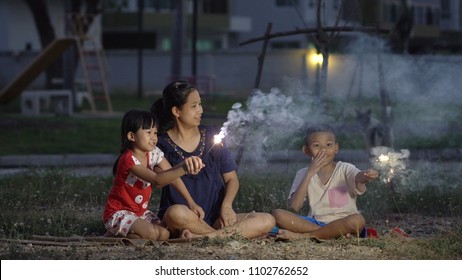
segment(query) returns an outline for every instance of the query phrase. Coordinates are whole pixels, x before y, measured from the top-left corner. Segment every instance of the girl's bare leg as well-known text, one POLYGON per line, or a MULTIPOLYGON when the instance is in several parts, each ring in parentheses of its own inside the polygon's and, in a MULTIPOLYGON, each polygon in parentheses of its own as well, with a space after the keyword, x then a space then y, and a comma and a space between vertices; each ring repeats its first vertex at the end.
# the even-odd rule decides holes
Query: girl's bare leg
POLYGON ((130 231, 127 235, 128 238, 132 238, 136 239, 141 238, 141 239, 160 240, 168 240, 169 236, 169 231, 165 228, 161 226, 150 223, 145 220, 141 219, 136 219, 130 229, 130 231))

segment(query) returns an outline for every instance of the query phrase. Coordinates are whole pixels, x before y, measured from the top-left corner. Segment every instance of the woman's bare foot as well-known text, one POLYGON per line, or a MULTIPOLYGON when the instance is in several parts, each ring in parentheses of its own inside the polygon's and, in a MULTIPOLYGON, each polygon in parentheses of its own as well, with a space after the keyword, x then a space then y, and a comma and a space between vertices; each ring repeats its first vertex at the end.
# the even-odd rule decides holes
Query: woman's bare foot
POLYGON ((105 231, 107 232, 102 236, 107 237, 118 237, 116 236, 110 232, 109 231, 105 231))
POLYGON ((185 238, 190 240, 195 239, 202 237, 203 236, 199 235, 193 233, 189 230, 188 229, 184 229, 181 234, 180 237, 181 238, 185 238))

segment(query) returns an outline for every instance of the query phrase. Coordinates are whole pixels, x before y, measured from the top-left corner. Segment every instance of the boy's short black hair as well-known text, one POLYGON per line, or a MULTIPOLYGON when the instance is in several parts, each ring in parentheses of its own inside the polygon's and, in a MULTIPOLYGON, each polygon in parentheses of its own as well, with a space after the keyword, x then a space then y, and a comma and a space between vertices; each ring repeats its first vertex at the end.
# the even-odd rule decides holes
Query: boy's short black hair
POLYGON ((305 143, 308 144, 308 140, 309 136, 315 133, 320 132, 329 132, 335 135, 336 135, 335 132, 334 128, 330 125, 325 123, 321 123, 323 124, 318 124, 309 126, 306 130, 305 135, 305 143))

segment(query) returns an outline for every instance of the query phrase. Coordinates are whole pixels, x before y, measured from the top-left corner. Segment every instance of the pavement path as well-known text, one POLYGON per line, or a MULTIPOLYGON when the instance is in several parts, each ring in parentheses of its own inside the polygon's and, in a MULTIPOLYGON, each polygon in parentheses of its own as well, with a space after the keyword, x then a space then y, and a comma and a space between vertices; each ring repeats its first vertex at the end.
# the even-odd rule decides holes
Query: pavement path
MULTIPOLYGON (((103 175, 112 176, 112 166, 117 156, 116 154, 74 154, 52 155, 35 154, 33 155, 12 155, 0 156, 0 176, 4 176, 33 168, 41 169, 56 168, 66 168, 71 172, 78 175, 103 175)), ((462 149, 445 149, 440 151, 430 150, 425 150, 411 151, 410 160, 416 160, 439 161, 453 161, 462 162, 462 149)), ((301 151, 295 151, 275 152, 268 155, 268 162, 272 164, 278 163, 286 165, 289 163, 304 163, 306 158, 301 151)), ((369 162, 368 157, 366 152, 361 150, 340 150, 336 158, 337 160, 350 162, 355 164, 359 167, 362 165, 366 166, 369 162)), ((247 158, 244 156, 241 163, 256 163, 251 158, 247 158)))

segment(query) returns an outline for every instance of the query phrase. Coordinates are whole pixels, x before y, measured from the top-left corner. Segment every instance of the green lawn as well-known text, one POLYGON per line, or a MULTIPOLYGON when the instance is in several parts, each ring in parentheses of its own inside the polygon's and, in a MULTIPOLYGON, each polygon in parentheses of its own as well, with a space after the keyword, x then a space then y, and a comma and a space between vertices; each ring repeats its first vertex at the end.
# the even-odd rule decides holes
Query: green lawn
MULTIPOLYGON (((0 106, 0 140, 1 146, 0 155, 25 154, 114 153, 119 151, 119 127, 123 113, 132 108, 149 109, 152 103, 159 96, 147 96, 140 99, 136 95, 116 94, 112 98, 114 114, 100 114, 92 115, 84 110, 71 117, 47 115, 29 117, 20 115, 19 100, 0 106)), ((421 134, 411 133, 407 131, 395 133, 394 141, 396 149, 429 149, 460 148, 462 141, 462 129, 458 121, 462 115, 460 108, 453 104, 446 104, 442 110, 453 112, 450 119, 440 121, 442 126, 447 126, 446 131, 436 133, 429 130, 422 130, 421 134)), ((374 112, 379 111, 377 106, 378 100, 367 100, 362 99, 355 103, 347 104, 340 102, 330 102, 328 107, 330 116, 339 116, 344 114, 338 122, 344 124, 349 128, 337 134, 342 149, 364 149, 364 140, 360 131, 352 129, 356 125, 354 117, 350 112, 347 116, 346 112, 355 108, 367 105, 367 108, 373 108, 374 112)), ((227 114, 236 102, 246 103, 245 99, 218 95, 208 99, 203 99, 204 112, 203 123, 222 126, 226 119, 227 114)), ((397 104, 393 121, 399 123, 415 122, 416 127, 429 122, 427 121, 413 120, 415 113, 409 113, 413 104, 397 104)), ((302 138, 288 141, 292 143, 290 148, 283 140, 280 144, 285 148, 299 149, 302 138)), ((271 131, 285 128, 269 127, 271 131)))
MULTIPOLYGON (((16 101, 0 108, 0 142, 3 146, 0 150, 0 155, 23 154, 33 154, 38 153, 43 154, 96 153, 118 153, 120 141, 119 133, 121 119, 124 112, 134 108, 149 110, 152 102, 158 97, 151 96, 140 99, 126 95, 114 95, 112 99, 114 115, 101 114, 93 115, 84 111, 71 117, 65 116, 44 115, 31 117, 19 115, 19 105, 16 101)), ((204 109, 211 117, 205 117, 204 123, 221 126, 226 119, 226 114, 234 102, 241 101, 228 98, 217 98, 213 100, 204 100, 204 109)))

